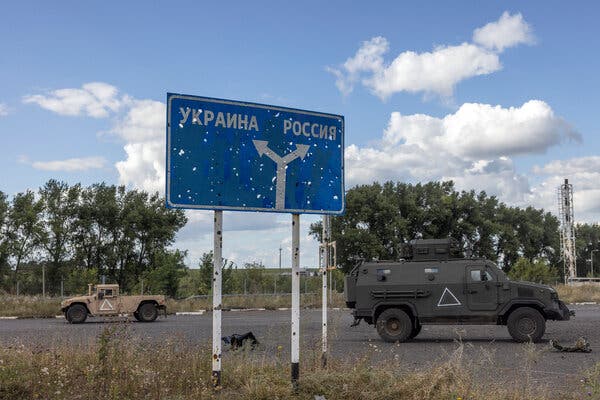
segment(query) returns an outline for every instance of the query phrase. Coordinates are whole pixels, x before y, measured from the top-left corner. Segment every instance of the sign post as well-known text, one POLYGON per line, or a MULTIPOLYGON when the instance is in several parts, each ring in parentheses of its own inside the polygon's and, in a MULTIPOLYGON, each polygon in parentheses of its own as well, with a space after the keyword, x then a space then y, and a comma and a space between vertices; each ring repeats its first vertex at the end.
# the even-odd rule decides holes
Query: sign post
POLYGON ((222 224, 223 212, 217 209, 214 213, 214 235, 213 258, 213 314, 212 361, 212 372, 213 386, 217 387, 221 386, 221 356, 222 352, 221 345, 221 327, 222 305, 222 258, 222 224))
POLYGON ((344 116, 275 106, 178 94, 167 93, 166 160, 166 206, 172 208, 214 210, 213 329, 213 350, 212 369, 213 385, 221 385, 222 233, 222 210, 292 213, 292 285, 291 350, 292 384, 297 387, 299 376, 299 251, 299 230, 300 214, 305 213, 338 215, 344 213, 344 116))
POLYGON ((329 255, 330 227, 330 219, 328 215, 323 215, 323 230, 322 234, 323 240, 322 246, 323 252, 322 286, 322 366, 326 368, 327 362, 327 319, 328 295, 327 291, 328 287, 327 280, 330 256, 329 255))
POLYGON ((300 219, 299 214, 292 214, 292 288, 291 333, 291 379, 294 389, 297 389, 299 377, 299 342, 300 328, 299 324, 300 318, 300 291, 299 287, 300 283, 299 268, 299 229, 300 219))

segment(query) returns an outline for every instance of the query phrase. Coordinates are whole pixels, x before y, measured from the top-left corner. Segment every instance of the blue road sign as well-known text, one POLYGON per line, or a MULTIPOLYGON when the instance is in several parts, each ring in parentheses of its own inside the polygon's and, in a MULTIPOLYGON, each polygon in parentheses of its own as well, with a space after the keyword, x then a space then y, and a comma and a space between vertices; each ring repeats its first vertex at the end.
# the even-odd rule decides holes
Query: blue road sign
POLYGON ((344 116, 259 104, 167 93, 166 203, 168 207, 177 208, 326 214, 343 214, 344 207, 344 116))

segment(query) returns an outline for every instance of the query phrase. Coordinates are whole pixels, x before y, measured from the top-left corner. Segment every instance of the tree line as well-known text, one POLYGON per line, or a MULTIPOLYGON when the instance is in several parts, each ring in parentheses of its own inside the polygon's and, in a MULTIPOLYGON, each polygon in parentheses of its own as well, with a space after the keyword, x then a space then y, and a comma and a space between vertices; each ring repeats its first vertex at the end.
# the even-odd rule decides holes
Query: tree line
MULTIPOLYGON (((10 197, 0 191, 0 292, 15 293, 19 286, 21 293, 39 294, 41 290, 41 273, 45 273, 46 292, 51 294, 83 292, 88 283, 99 282, 103 276, 107 282, 119 282, 124 292, 139 292, 143 289, 172 296, 185 296, 210 293, 212 281, 212 252, 204 253, 196 268, 187 268, 185 264, 186 251, 171 248, 178 231, 187 221, 183 211, 164 208, 164 199, 160 195, 103 183, 86 187, 50 180, 36 192, 29 190, 10 197)), ((361 259, 397 260, 403 257, 404 245, 414 239, 453 237, 458 241, 465 256, 484 257, 498 263, 511 277, 540 281, 563 280, 563 267, 560 252, 558 219, 550 212, 532 207, 511 207, 484 192, 457 191, 452 181, 411 184, 388 182, 357 186, 347 191, 345 215, 332 218, 332 238, 337 244, 337 261, 343 271, 348 271, 361 259)), ((223 293, 255 293, 286 292, 290 276, 269 273, 261 263, 244 263, 241 268, 225 259, 223 274, 223 293)), ((590 275, 593 260, 596 276, 600 276, 600 229, 598 225, 583 224, 576 227, 577 270, 580 277, 590 275)), ((321 237, 321 222, 310 225, 310 232, 318 241, 321 237)), ((310 290, 319 290, 319 280, 307 280, 310 290)))
POLYGON ((66 283, 68 289, 80 288, 88 283, 98 282, 103 275, 108 282, 118 282, 125 291, 134 291, 141 283, 141 278, 153 282, 162 291, 172 294, 176 293, 178 282, 185 270, 184 260, 185 252, 169 249, 177 232, 187 221, 183 211, 166 209, 162 198, 157 194, 151 195, 143 191, 128 190, 123 186, 108 185, 104 183, 84 187, 79 184, 71 186, 64 182, 50 180, 36 192, 30 190, 16 194, 11 201, 5 193, 0 192, 0 289, 13 294, 19 284, 22 293, 32 292, 39 293, 40 270, 44 268, 46 293, 57 294, 66 283))
MULTIPOLYGON (((345 215, 332 218, 332 239, 337 242, 338 261, 344 271, 348 271, 361 259, 397 260, 403 257, 403 245, 414 239, 453 238, 460 242, 462 252, 465 256, 484 257, 495 262, 513 277, 520 278, 522 273, 536 267, 540 272, 535 275, 547 279, 551 276, 562 278, 563 269, 560 252, 559 221, 551 212, 531 207, 524 208, 509 206, 483 191, 457 191, 452 181, 421 183, 415 184, 389 181, 382 184, 378 183, 357 186, 347 191, 345 215), (518 262, 520 267, 511 272, 518 262)), ((578 262, 578 275, 585 276, 589 272, 591 251, 599 248, 600 230, 598 225, 583 224, 576 227, 578 262)), ((322 226, 320 222, 311 225, 311 233, 320 240, 322 226)), ((597 261, 600 273, 600 257, 597 261)))

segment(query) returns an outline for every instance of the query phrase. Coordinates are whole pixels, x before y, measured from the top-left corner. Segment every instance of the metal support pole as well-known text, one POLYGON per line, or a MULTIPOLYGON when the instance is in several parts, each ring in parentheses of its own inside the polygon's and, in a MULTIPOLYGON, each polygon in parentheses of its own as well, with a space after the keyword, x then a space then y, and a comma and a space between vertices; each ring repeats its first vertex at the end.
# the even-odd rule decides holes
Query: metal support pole
MULTIPOLYGON (((328 272, 329 278, 329 282, 328 286, 329 290, 329 303, 331 306, 332 298, 332 271, 330 271, 328 272)), ((327 256, 328 254, 327 264, 329 267, 330 263, 329 254, 329 249, 327 249, 327 256)))
POLYGON ((65 276, 61 275, 61 299, 64 298, 64 277, 65 276))
POLYGON ((212 358, 212 378, 214 387, 221 387, 221 332, 222 288, 222 277, 221 273, 222 267, 222 224, 223 212, 217 209, 214 213, 214 237, 213 260, 213 311, 212 358))
POLYGON ((299 308, 300 302, 299 289, 300 279, 299 272, 300 258, 299 259, 300 252, 299 245, 300 239, 300 218, 299 214, 292 214, 292 299, 291 322, 291 381, 294 389, 298 389, 299 369, 299 350, 300 312, 299 308))
POLYGON ((45 266, 46 265, 42 264, 42 286, 43 296, 41 297, 45 298, 46 297, 45 290, 45 266))
POLYGON ((322 269, 322 339, 322 354, 321 358, 323 367, 326 367, 327 363, 327 324, 328 318, 327 314, 328 288, 327 280, 329 263, 329 243, 330 237, 329 216, 325 215, 323 218, 323 230, 322 234, 323 238, 322 249, 323 262, 322 269))

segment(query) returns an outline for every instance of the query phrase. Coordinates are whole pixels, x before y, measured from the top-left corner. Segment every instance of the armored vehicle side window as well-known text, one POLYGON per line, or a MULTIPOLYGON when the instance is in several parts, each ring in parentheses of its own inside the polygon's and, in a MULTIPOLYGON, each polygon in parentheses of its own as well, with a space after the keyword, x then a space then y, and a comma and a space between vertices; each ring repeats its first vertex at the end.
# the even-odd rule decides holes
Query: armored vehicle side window
POLYGON ((104 297, 113 297, 113 289, 102 289, 102 291, 104 295, 104 297))
POLYGON ((488 281, 492 281, 493 277, 488 271, 484 270, 471 270, 471 281, 475 282, 488 281))
POLYGON ((439 271, 437 267, 429 267, 424 269, 425 274, 429 274, 438 273, 439 271))

